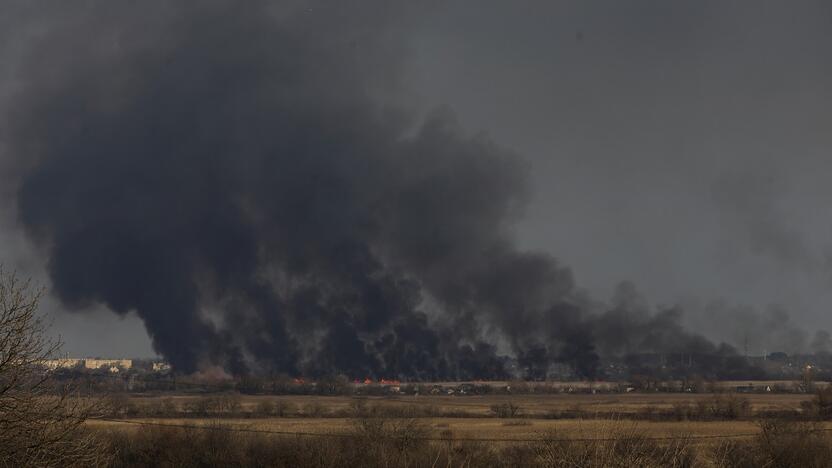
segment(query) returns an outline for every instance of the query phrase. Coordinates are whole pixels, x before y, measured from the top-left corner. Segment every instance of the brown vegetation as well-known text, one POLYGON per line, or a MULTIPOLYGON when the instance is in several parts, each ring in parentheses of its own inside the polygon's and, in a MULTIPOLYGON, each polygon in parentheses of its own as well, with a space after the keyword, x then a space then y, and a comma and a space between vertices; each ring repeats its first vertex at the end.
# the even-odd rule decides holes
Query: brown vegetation
MULTIPOLYGON (((772 418, 752 421, 750 399, 730 394, 716 394, 687 403, 671 402, 675 418, 547 419, 528 417, 512 399, 487 406, 488 415, 473 418, 439 417, 438 406, 406 404, 362 398, 343 401, 330 398, 291 400, 266 398, 221 405, 225 412, 248 407, 259 413, 277 413, 276 405, 292 403, 291 418, 255 419, 209 419, 201 418, 138 420, 131 424, 102 424, 93 426, 118 456, 111 466, 181 466, 412 467, 459 466, 602 467, 611 466, 740 468, 762 466, 778 467, 825 466, 832 452, 829 427, 813 418, 824 411, 792 413, 790 421, 772 418), (133 429, 146 421, 150 426, 133 429)), ((805 407, 824 408, 829 395, 822 391, 805 407)), ((665 405, 643 405, 642 412, 656 414, 668 410, 665 405)))
POLYGON ((832 439, 828 430, 814 422, 798 421, 767 420, 760 422, 760 433, 750 441, 730 441, 722 444, 713 452, 713 462, 715 466, 730 468, 777 467, 782 468, 815 468, 827 467, 832 459, 832 439))
POLYGON ((459 436, 450 428, 444 428, 436 435, 430 426, 418 419, 356 418, 342 431, 307 437, 245 432, 223 423, 213 422, 203 426, 169 427, 149 426, 133 432, 124 428, 98 429, 117 455, 111 466, 118 467, 147 466, 169 466, 348 467, 481 467, 489 466, 570 467, 696 467, 739 468, 765 466, 786 468, 827 466, 832 453, 832 438, 824 428, 813 422, 770 420, 759 423, 759 432, 755 436, 716 440, 705 445, 697 436, 682 433, 666 438, 645 435, 637 423, 607 421, 600 437, 596 431, 586 435, 580 431, 541 431, 530 437, 510 443, 480 442, 459 436))
MULTIPOLYGON (((44 334, 45 327, 36 315, 39 294, 13 276, 0 274, 0 448, 0 466, 177 466, 347 467, 495 466, 584 467, 616 466, 673 467, 820 467, 832 458, 832 439, 824 420, 832 419, 832 387, 817 386, 815 396, 717 393, 709 394, 604 394, 580 393, 506 394, 488 393, 462 397, 423 394, 419 396, 384 395, 374 389, 360 396, 331 396, 343 391, 344 379, 332 379, 321 396, 248 396, 229 390, 206 394, 154 394, 140 397, 118 392, 98 400, 79 395, 71 386, 57 386, 38 365, 56 354, 59 346, 44 334), (282 429, 268 426, 269 421, 293 422, 282 429)), ((511 382, 515 391, 528 390, 525 384, 511 382)))
MULTIPOLYGON (((372 397, 239 395, 232 393, 195 394, 164 394, 152 396, 142 395, 112 394, 107 397, 113 409, 112 417, 239 418, 307 417, 346 418, 359 416, 487 418, 493 417, 543 419, 629 419, 649 421, 712 421, 794 417, 830 411, 817 406, 817 397, 804 394, 781 395, 720 393, 708 394, 547 395, 489 395, 458 397, 429 395, 372 397)), ((821 390, 826 395, 832 395, 832 390, 821 390)), ((823 408, 830 407, 828 403, 822 403, 823 408)))
POLYGON ((16 275, 7 273, 0 269, 0 466, 91 466, 106 463, 107 456, 102 442, 82 427, 86 419, 97 412, 98 406, 94 401, 78 397, 69 386, 54 389, 48 376, 39 371, 42 361, 55 357, 61 344, 49 339, 45 332, 45 325, 37 314, 40 292, 32 290, 28 282, 19 280, 16 275))

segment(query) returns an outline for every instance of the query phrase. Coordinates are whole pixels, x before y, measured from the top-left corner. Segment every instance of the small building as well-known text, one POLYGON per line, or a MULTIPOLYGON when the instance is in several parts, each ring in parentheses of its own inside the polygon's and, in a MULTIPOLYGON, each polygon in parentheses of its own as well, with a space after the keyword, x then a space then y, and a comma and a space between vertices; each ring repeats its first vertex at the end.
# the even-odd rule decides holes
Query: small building
POLYGON ((119 369, 126 370, 132 368, 132 360, 126 359, 84 359, 84 367, 87 369, 99 369, 103 367, 110 368, 115 367, 119 369))
POLYGON ((63 369, 68 369, 82 366, 83 360, 75 358, 64 358, 62 359, 55 359, 45 360, 40 363, 46 368, 50 370, 63 369))
POLYGON ((171 371, 171 367, 168 363, 164 362, 153 362, 152 365, 152 371, 155 372, 163 373, 171 371))

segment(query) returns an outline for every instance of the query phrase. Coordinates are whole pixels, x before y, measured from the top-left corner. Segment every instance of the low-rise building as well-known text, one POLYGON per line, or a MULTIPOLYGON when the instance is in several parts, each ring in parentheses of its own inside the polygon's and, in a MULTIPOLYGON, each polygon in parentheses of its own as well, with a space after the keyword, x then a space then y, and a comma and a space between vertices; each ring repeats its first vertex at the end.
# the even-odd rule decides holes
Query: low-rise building
POLYGON ((53 370, 67 368, 71 368, 80 367, 83 363, 83 359, 71 358, 64 358, 60 359, 51 359, 42 361, 41 363, 46 369, 53 370))
POLYGON ((128 359, 84 359, 84 367, 88 369, 100 369, 101 367, 105 367, 109 369, 114 368, 125 370, 132 368, 132 360, 128 359))

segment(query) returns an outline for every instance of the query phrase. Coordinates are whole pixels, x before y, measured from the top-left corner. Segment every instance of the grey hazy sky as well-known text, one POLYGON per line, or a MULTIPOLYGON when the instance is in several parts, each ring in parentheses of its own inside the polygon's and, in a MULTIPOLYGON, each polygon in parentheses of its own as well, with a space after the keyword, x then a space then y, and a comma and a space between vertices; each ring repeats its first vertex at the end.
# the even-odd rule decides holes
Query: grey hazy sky
MULTIPOLYGON (((441 3, 415 24, 407 75, 410 97, 424 112, 441 105, 453 110, 466 130, 484 132, 529 160, 534 178, 534 195, 524 219, 517 224, 517 236, 524 247, 551 252, 574 270, 578 283, 595 295, 606 299, 620 280, 632 280, 653 303, 724 301, 761 307, 778 302, 790 311, 793 319, 807 329, 832 326, 828 309, 832 297, 830 185, 832 134, 832 7, 828 2, 708 1, 533 1, 455 0, 441 3)), ((70 354, 144 355, 153 354, 140 321, 131 314, 123 319, 103 311, 67 314, 53 301, 46 302, 70 354)), ((8 205, 0 225, 0 259, 41 279, 43 260, 20 234, 8 205)), ((14 195, 4 188, 3 197, 10 201, 14 195)))
POLYGON ((620 279, 631 279, 655 302, 671 302, 690 297, 706 300, 717 297, 757 305, 782 301, 807 326, 829 326, 830 275, 828 269, 830 222, 830 109, 832 9, 826 2, 674 2, 651 1, 605 2, 485 1, 473 8, 469 2, 456 2, 441 11, 417 43, 413 81, 428 103, 452 106, 469 128, 480 129, 529 158, 534 168, 536 195, 517 234, 526 246, 551 251, 572 266, 580 283, 602 297, 620 279))

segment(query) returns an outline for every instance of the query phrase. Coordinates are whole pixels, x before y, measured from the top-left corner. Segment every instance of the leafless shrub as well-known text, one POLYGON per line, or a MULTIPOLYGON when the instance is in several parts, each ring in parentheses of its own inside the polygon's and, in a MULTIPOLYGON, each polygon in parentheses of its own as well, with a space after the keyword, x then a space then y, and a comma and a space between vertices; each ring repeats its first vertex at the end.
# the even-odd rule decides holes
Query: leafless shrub
POLYGON ((685 402, 678 402, 673 404, 673 414, 676 419, 681 421, 684 420, 695 419, 696 415, 697 407, 691 403, 685 402))
POLYGON ((719 445, 714 452, 713 465, 723 468, 746 468, 765 466, 788 468, 807 467, 827 467, 832 457, 832 441, 826 431, 817 422, 778 420, 765 420, 760 422, 760 434, 749 441, 729 441, 719 445))
POLYGON ((276 409, 275 405, 273 401, 269 399, 264 399, 257 403, 255 410, 255 414, 259 416, 266 416, 266 417, 275 415, 276 409))
POLYGON ((521 408, 512 402, 506 402, 508 403, 496 404, 492 405, 490 409, 493 414, 500 418, 513 418, 518 416, 520 412, 521 408))
POLYGON ((280 417, 285 417, 294 414, 297 410, 296 405, 291 402, 284 400, 276 400, 274 404, 275 406, 275 416, 280 417))
POLYGON ((750 416, 751 410, 751 406, 748 399, 738 397, 732 394, 714 397, 712 408, 713 416, 718 419, 724 419, 731 420, 744 418, 750 416))
POLYGON ((117 456, 114 466, 167 466, 188 467, 211 466, 306 467, 329 467, 336 468, 358 466, 370 468, 419 467, 572 467, 583 468, 606 467, 684 468, 697 466, 726 468, 775 467, 825 467, 832 456, 832 441, 819 423, 792 421, 767 421, 761 424, 759 436, 725 442, 714 449, 707 445, 696 447, 693 440, 682 435, 673 440, 656 440, 641 435, 638 426, 610 420, 605 427, 593 426, 568 433, 548 432, 535 441, 500 444, 457 439, 450 428, 442 428, 434 435, 422 420, 368 417, 354 419, 352 430, 327 437, 288 437, 238 432, 237 427, 215 422, 207 426, 186 428, 147 427, 137 431, 125 429, 105 433, 117 456))
POLYGON ((226 394, 218 396, 214 399, 215 403, 215 411, 218 413, 230 415, 236 415, 240 413, 242 408, 240 395, 236 394, 226 394))
POLYGON ((185 401, 182 406, 182 410, 187 414, 191 416, 232 417, 239 416, 242 411, 241 397, 237 394, 220 394, 217 395, 195 398, 185 401))
POLYGON ((832 385, 817 389, 814 399, 809 401, 803 401, 801 405, 804 415, 812 419, 816 419, 825 420, 832 419, 832 385))
POLYGON ((349 407, 349 412, 353 418, 363 418, 369 416, 369 410, 366 399, 360 398, 351 400, 349 407))
POLYGON ((663 443, 647 438, 640 434, 636 426, 626 428, 614 425, 603 431, 604 437, 594 441, 572 440, 565 434, 553 431, 544 435, 539 442, 532 446, 537 456, 538 466, 557 468, 562 467, 592 468, 597 467, 626 467, 635 466, 648 468, 669 467, 683 468, 696 466, 696 454, 689 439, 681 438, 663 443))
POLYGON ((157 414, 164 416, 173 416, 179 413, 179 410, 176 404, 172 399, 168 398, 164 398, 158 402, 157 409, 157 414))
POLYGON ((322 404, 318 401, 314 400, 304 405, 302 411, 304 416, 310 417, 317 418, 325 416, 327 413, 327 408, 322 404))
POLYGON ((151 426, 138 431, 112 431, 102 435, 106 437, 117 455, 113 465, 117 467, 142 466, 169 466, 186 467, 209 466, 240 466, 245 462, 243 448, 257 439, 231 430, 230 427, 215 422, 205 426, 196 426, 189 428, 151 426))
POLYGON ((187 400, 183 403, 182 407, 184 412, 192 416, 206 416, 209 412, 212 407, 211 399, 205 398, 195 398, 193 399, 187 400))
POLYGON ((108 415, 112 417, 123 417, 135 412, 136 408, 127 395, 123 393, 114 393, 106 396, 105 399, 106 408, 108 409, 108 415))
POLYGON ((0 268, 0 465, 11 466, 89 466, 106 463, 107 457, 103 444, 82 429, 84 422, 90 417, 102 412, 100 405, 94 400, 83 398, 69 385, 60 386, 56 394, 48 373, 42 371, 43 362, 58 356, 61 343, 48 337, 45 323, 36 315, 42 291, 32 289, 29 282, 19 280, 14 273, 7 273, 0 268))
POLYGON ((430 433, 428 426, 423 422, 417 419, 365 418, 354 419, 354 427, 352 433, 355 437, 354 441, 360 449, 360 453, 364 453, 377 460, 386 460, 391 464, 396 465, 404 461, 403 465, 397 466, 408 466, 407 460, 416 456, 415 454, 428 447, 428 442, 425 440, 430 433))

